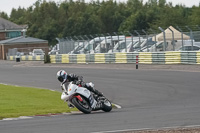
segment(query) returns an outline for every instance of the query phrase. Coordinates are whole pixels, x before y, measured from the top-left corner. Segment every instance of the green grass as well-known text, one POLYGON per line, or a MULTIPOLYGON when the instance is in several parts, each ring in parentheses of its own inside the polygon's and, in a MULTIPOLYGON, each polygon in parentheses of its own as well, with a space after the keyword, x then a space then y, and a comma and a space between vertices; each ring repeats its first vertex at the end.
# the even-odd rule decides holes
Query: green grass
POLYGON ((44 89, 40 89, 27 87, 19 87, 7 85, 4 85, 0 84, 0 119, 7 118, 23 116, 44 115, 42 114, 57 113, 69 112, 72 110, 68 108, 68 107, 67 103, 66 103, 60 99, 61 94, 60 92, 52 91, 44 89))

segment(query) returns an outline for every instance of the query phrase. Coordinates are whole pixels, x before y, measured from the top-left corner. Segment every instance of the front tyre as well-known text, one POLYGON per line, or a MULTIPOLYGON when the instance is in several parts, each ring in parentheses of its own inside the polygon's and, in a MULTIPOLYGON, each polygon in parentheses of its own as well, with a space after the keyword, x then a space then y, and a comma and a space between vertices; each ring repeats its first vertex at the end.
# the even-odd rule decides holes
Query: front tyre
POLYGON ((92 113, 91 112, 92 108, 91 108, 89 103, 88 102, 85 98, 86 97, 82 97, 82 96, 80 97, 84 100, 82 101, 81 101, 76 97, 72 98, 72 102, 77 109, 86 114, 92 113))
POLYGON ((112 106, 111 102, 107 99, 105 99, 102 103, 102 110, 106 112, 110 112, 112 110, 112 106))

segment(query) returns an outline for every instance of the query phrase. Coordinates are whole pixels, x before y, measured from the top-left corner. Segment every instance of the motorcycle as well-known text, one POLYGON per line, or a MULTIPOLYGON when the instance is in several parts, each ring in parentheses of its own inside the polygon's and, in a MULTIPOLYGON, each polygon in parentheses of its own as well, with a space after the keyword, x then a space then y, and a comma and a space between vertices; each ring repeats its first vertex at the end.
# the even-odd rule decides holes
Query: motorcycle
POLYGON ((72 83, 74 82, 71 82, 67 84, 66 83, 61 86, 61 88, 63 91, 61 95, 61 99, 68 103, 68 106, 71 107, 75 107, 80 111, 86 114, 88 114, 92 111, 102 110, 106 112, 110 112, 112 109, 112 105, 111 103, 106 97, 102 96, 98 96, 91 92, 86 88, 79 86, 75 84, 72 83))

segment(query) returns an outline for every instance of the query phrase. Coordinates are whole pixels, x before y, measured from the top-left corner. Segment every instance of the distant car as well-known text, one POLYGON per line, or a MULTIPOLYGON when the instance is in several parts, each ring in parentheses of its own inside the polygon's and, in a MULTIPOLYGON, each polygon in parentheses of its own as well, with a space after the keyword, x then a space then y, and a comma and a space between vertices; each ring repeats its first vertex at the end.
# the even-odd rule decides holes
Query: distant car
POLYGON ((45 55, 44 51, 41 49, 34 49, 32 53, 33 56, 38 55, 45 55))
POLYGON ((193 46, 193 50, 192 50, 192 46, 191 45, 189 46, 184 46, 179 49, 179 51, 196 51, 200 51, 200 46, 196 45, 193 46))
POLYGON ((25 54, 22 52, 17 52, 16 55, 19 56, 23 56, 25 54))

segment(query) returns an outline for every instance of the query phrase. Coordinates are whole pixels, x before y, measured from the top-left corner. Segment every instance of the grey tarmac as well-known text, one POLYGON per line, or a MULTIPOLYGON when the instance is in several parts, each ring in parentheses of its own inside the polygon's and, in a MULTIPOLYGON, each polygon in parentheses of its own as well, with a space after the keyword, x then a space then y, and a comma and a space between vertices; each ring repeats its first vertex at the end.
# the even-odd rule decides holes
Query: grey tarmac
POLYGON ((120 131, 124 132, 128 129, 160 129, 164 127, 184 127, 192 125, 199 125, 200 121, 200 96, 199 98, 200 90, 200 72, 200 65, 140 65, 138 70, 135 69, 135 64, 45 64, 42 62, 28 62, 0 61, 0 82, 3 83, 24 86, 31 86, 59 91, 60 91, 59 83, 56 79, 56 72, 61 69, 83 76, 85 81, 92 81, 97 89, 101 91, 114 103, 118 104, 123 108, 119 109, 114 109, 111 113, 97 112, 88 115, 82 114, 59 115, 52 117, 37 117, 33 119, 25 119, 9 121, 0 121, 0 131, 3 133, 9 133, 13 132, 18 133, 48 133, 83 133, 100 132, 104 131, 111 132, 120 131))

